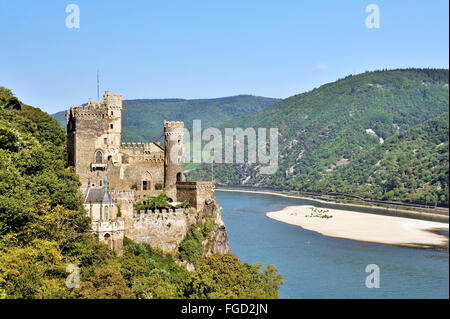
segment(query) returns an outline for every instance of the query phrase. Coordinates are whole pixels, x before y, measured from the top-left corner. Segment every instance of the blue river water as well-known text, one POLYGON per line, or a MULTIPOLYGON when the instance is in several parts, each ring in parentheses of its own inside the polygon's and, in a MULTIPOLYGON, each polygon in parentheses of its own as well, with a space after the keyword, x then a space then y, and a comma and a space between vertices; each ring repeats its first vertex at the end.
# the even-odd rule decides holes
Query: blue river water
MULTIPOLYGON (((277 195, 230 192, 216 190, 216 195, 227 230, 232 253, 238 256, 242 262, 256 263, 260 262, 265 266, 272 263, 284 277, 284 282, 279 291, 279 298, 449 298, 449 253, 421 249, 406 248, 362 242, 324 236, 317 233, 271 219, 265 216, 266 212, 274 211, 289 205, 312 205, 311 201, 301 199, 281 197, 277 195), (380 288, 366 288, 366 267, 370 264, 376 264, 380 271, 380 288)), ((314 203, 317 207, 322 205, 314 203)))

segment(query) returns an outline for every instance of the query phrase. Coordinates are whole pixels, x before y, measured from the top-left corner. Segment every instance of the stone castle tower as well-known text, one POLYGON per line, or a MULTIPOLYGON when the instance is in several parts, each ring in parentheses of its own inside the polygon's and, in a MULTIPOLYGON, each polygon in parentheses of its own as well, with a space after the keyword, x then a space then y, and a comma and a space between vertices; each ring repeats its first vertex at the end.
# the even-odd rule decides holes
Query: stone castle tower
MULTIPOLYGON (((121 143, 122 124, 122 95, 112 94, 107 90, 103 96, 103 101, 94 102, 90 99, 85 106, 72 107, 66 111, 68 164, 73 167, 81 182, 80 189, 85 197, 84 205, 92 221, 93 232, 100 240, 119 252, 122 248, 123 237, 126 236, 138 242, 146 242, 165 250, 174 248, 182 239, 176 227, 162 227, 160 220, 153 220, 155 216, 147 218, 137 217, 133 204, 143 200, 152 198, 164 193, 175 203, 187 200, 191 203, 190 208, 193 212, 201 212, 208 202, 215 201, 213 182, 186 182, 183 172, 183 150, 184 122, 174 121, 163 121, 165 147, 161 146, 159 142, 147 143, 121 143)), ((177 221, 173 220, 171 224, 186 225, 195 219, 180 213, 177 221)), ((175 218, 169 214, 168 218, 175 218)))
POLYGON ((102 187, 103 179, 103 171, 106 170, 108 162, 113 163, 119 163, 121 160, 119 153, 121 145, 121 126, 122 96, 116 94, 112 95, 106 90, 102 102, 92 102, 90 98, 86 106, 79 106, 66 111, 68 151, 68 164, 74 166, 75 171, 79 176, 82 183, 82 190, 85 191, 90 187, 102 187))
POLYGON ((164 121, 165 154, 165 161, 164 166, 165 170, 164 179, 164 184, 166 188, 171 188, 176 186, 176 182, 180 182, 184 181, 183 168, 183 146, 184 126, 184 122, 174 122, 164 121))
POLYGON ((102 102, 93 102, 89 99, 88 105, 71 108, 66 112, 68 151, 68 164, 74 167, 75 173, 79 175, 82 184, 81 188, 84 193, 90 187, 103 187, 103 172, 107 170, 111 188, 123 190, 134 189, 138 191, 146 191, 158 189, 175 189, 176 183, 184 181, 183 168, 183 144, 184 122, 164 121, 165 148, 157 142, 151 143, 121 143, 121 130, 122 96, 117 94, 112 95, 106 90, 102 102))

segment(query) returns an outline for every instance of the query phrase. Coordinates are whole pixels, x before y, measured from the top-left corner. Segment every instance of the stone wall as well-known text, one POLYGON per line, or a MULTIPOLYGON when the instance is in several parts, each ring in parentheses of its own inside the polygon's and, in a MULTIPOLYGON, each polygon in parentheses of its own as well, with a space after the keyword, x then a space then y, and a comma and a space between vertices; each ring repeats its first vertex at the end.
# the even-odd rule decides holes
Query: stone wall
POLYGON ((181 201, 189 200, 190 206, 194 208, 199 211, 203 209, 206 201, 215 198, 214 194, 214 190, 215 186, 213 182, 177 182, 176 186, 177 194, 177 200, 183 202, 181 201))
POLYGON ((135 194, 134 191, 125 191, 111 190, 109 192, 113 200, 120 211, 121 216, 120 217, 124 222, 124 235, 129 237, 131 233, 130 232, 133 225, 133 208, 134 198, 135 194))
POLYGON ((145 211, 134 212, 133 217, 133 225, 131 234, 125 235, 134 241, 142 243, 147 243, 153 247, 157 247, 168 252, 174 252, 186 235, 192 225, 198 222, 204 222, 208 219, 213 221, 215 225, 207 240, 202 243, 205 257, 214 254, 224 254, 229 252, 230 248, 228 241, 226 229, 224 224, 215 197, 205 203, 203 210, 199 211, 192 208, 186 209, 182 208, 172 209, 165 209, 145 212, 145 211))
POLYGON ((135 187, 138 190, 143 190, 143 181, 150 181, 150 190, 156 190, 156 185, 158 184, 162 187, 164 183, 164 164, 162 159, 157 162, 151 162, 143 160, 132 164, 119 164, 121 165, 108 164, 107 168, 108 174, 108 178, 110 189, 117 190, 129 190, 135 187))
POLYGON ((177 248, 180 243, 183 239, 191 225, 196 222, 196 214, 188 209, 177 209, 173 210, 161 209, 163 210, 149 211, 146 213, 143 211, 139 212, 135 212, 133 222, 131 239, 137 242, 150 244, 153 247, 158 247, 165 251, 171 251, 177 248))

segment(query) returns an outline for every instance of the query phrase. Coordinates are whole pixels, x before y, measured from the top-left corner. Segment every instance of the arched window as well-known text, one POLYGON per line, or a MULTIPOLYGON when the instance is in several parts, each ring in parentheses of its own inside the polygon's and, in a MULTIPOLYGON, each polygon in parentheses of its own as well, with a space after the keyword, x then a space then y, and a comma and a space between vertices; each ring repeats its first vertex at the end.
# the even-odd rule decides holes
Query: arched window
POLYGON ((148 171, 144 173, 141 178, 142 184, 142 190, 151 190, 151 186, 152 176, 150 172, 148 171))
POLYGON ((97 151, 95 157, 95 161, 97 164, 101 164, 102 163, 103 155, 101 151, 97 151))
POLYGON ((108 219, 108 206, 104 206, 104 220, 107 221, 108 219))
POLYGON ((176 180, 177 182, 181 182, 181 176, 182 178, 181 172, 178 172, 176 176, 176 180))

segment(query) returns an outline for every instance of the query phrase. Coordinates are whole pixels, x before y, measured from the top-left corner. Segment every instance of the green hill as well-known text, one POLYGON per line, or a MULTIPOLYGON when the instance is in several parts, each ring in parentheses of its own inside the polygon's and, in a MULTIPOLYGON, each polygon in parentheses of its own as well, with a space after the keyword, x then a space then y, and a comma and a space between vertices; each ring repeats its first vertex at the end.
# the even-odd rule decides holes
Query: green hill
MULTIPOLYGON (((274 175, 260 175, 256 164, 215 164, 215 180, 220 185, 246 185, 260 187, 273 187, 296 190, 325 192, 336 191, 362 195, 370 198, 420 202, 437 202, 448 205, 448 184, 442 180, 443 175, 448 177, 448 163, 442 154, 444 148, 448 153, 448 137, 437 143, 437 133, 440 137, 448 135, 448 126, 442 125, 442 118, 437 118, 449 110, 448 70, 420 69, 404 69, 400 70, 368 72, 345 78, 305 93, 293 96, 246 117, 223 122, 215 127, 267 127, 279 127, 279 169, 274 175), (420 135, 420 140, 407 141, 403 134, 420 135), (374 165, 374 158, 380 159, 384 174, 374 165), (430 133, 430 125, 436 125, 438 132, 434 135, 430 133), (393 147, 389 156, 379 154, 386 151, 386 147, 393 147), (411 158, 410 149, 418 149, 416 156, 411 158), (420 125, 434 118, 424 126, 420 125), (439 148, 435 146, 444 142, 439 148)), ((201 165, 187 174, 190 179, 210 179, 211 173, 210 165, 201 165)))
MULTIPOLYGON (((123 100, 122 125, 122 140, 125 142, 148 142, 153 141, 161 137, 164 119, 185 122, 186 127, 190 128, 194 119, 202 119, 202 126, 207 127, 214 123, 234 118, 242 117, 256 112, 279 101, 279 99, 269 98, 247 95, 236 96, 211 99, 194 99, 190 100, 180 99, 149 99, 127 100, 123 100)), ((52 115, 54 117, 65 126, 65 112, 59 112, 52 115)))

